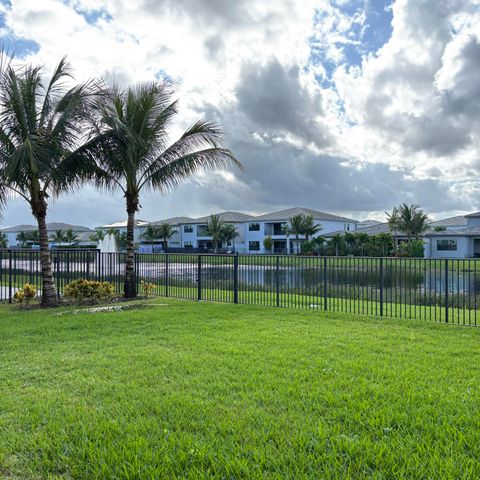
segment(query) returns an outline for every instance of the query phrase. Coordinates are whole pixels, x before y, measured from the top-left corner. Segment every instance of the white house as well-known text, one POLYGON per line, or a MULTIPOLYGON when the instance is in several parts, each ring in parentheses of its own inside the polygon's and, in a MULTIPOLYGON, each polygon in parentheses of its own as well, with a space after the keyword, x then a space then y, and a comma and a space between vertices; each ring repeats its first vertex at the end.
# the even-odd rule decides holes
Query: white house
MULTIPOLYGON (((119 233, 119 234, 126 233, 127 229, 127 220, 121 221, 96 227, 95 226, 95 230, 101 230, 105 232, 111 231, 115 231, 119 233)), ((141 242, 141 237, 146 227, 151 222, 139 219, 135 219, 134 240, 136 242, 141 242)))
POLYGON ((426 245, 425 248, 425 257, 430 258, 467 258, 480 257, 480 212, 476 212, 465 216, 452 217, 448 219, 432 223, 432 226, 441 226, 446 227, 444 231, 429 230, 424 236, 426 245))
MULTIPOLYGON (((47 230, 50 239, 58 230, 66 231, 71 229, 76 235, 77 239, 75 244, 86 247, 95 247, 95 244, 88 238, 95 232, 88 227, 58 222, 52 222, 47 224, 47 230)), ((31 232, 38 231, 38 226, 25 224, 5 228, 0 230, 0 232, 5 234, 7 238, 7 248, 17 248, 22 246, 20 241, 17 239, 17 235, 22 232, 31 232)), ((52 241, 49 246, 56 246, 61 247, 61 245, 57 245, 52 241)))
MULTIPOLYGON (((321 229, 316 235, 322 235, 327 232, 340 229, 347 231, 352 231, 356 229, 357 221, 344 217, 306 208, 298 207, 258 216, 254 216, 239 212, 226 211, 218 213, 221 220, 234 225, 238 236, 226 246, 228 251, 235 251, 239 253, 266 253, 263 242, 266 236, 270 236, 273 241, 273 252, 278 253, 294 252, 294 239, 286 234, 283 228, 292 216, 301 213, 313 216, 315 223, 320 225, 321 229)), ((177 231, 168 243, 168 247, 173 249, 178 248, 205 251, 213 250, 212 240, 206 229, 210 216, 205 216, 195 219, 180 217, 153 222, 153 226, 163 223, 168 223, 177 227, 177 231)), ((300 243, 305 240, 303 236, 299 236, 300 243)))

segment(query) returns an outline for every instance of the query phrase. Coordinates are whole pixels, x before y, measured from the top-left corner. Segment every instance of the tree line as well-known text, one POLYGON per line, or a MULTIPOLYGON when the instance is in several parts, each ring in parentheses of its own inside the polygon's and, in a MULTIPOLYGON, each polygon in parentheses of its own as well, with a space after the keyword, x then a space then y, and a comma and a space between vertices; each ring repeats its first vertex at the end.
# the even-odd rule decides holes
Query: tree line
POLYGON ((57 294, 54 282, 47 227, 47 215, 50 199, 74 190, 87 183, 107 191, 120 193, 123 197, 127 216, 124 294, 128 299, 137 295, 134 268, 134 236, 135 216, 140 208, 140 195, 145 189, 164 193, 178 186, 182 181, 198 172, 241 165, 232 152, 223 147, 223 135, 219 126, 207 121, 197 121, 172 143, 168 136, 179 109, 174 86, 168 81, 154 81, 121 88, 96 79, 81 83, 75 82, 72 70, 65 58, 60 61, 50 78, 45 79, 42 66, 18 65, 4 54, 0 63, 0 206, 4 207, 10 196, 20 197, 28 203, 38 226, 42 284, 42 306, 57 304, 57 294))

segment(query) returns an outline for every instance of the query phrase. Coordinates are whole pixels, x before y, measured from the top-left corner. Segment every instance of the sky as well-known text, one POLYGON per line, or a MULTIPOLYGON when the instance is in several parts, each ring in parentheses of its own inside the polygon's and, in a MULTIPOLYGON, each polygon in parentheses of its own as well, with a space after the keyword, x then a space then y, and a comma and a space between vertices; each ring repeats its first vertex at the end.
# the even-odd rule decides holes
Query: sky
MULTIPOLYGON (((244 171, 233 170, 197 175, 169 194, 143 193, 139 218, 152 221, 175 216, 199 216, 230 209, 255 214, 297 206, 307 207, 360 219, 385 219, 385 213, 400 203, 417 203, 435 219, 480 210, 480 0, 231 0, 0 0, 0 41, 23 62, 43 65, 47 77, 62 56, 67 55, 79 82, 97 76, 124 86, 147 80, 168 78, 175 82, 181 110, 171 134, 171 142, 199 118, 217 122, 225 132, 226 144, 244 165, 244 171)), ((88 186, 52 202, 48 220, 95 226, 126 218, 122 194, 105 195, 88 186)), ((4 213, 3 226, 33 222, 25 202, 13 200, 4 213)))

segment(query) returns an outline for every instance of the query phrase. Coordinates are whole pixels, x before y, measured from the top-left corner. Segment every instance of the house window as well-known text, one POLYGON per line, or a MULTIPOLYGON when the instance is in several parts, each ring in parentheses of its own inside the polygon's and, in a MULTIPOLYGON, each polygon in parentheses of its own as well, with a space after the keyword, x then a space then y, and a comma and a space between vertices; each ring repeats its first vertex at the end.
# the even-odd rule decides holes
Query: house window
POLYGON ((184 248, 193 248, 193 246, 192 242, 184 242, 184 248))
POLYGON ((182 228, 184 228, 184 233, 193 233, 193 226, 191 225, 186 225, 182 228))
POLYGON ((457 240, 437 240, 437 251, 456 251, 457 249, 457 240))
POLYGON ((249 251, 259 251, 260 249, 260 242, 258 241, 249 241, 249 251))
POLYGON ((249 226, 249 231, 260 231, 260 224, 258 223, 250 223, 249 226))

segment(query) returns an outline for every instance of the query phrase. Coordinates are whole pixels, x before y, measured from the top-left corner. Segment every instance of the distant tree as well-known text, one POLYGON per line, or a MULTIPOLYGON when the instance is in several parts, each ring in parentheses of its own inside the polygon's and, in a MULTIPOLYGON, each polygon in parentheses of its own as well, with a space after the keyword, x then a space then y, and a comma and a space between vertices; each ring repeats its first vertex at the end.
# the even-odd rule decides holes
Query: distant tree
POLYGON ((212 238, 212 242, 214 251, 214 253, 218 253, 218 243, 222 241, 223 237, 223 231, 225 223, 218 214, 213 214, 215 215, 211 215, 207 223, 206 230, 207 234, 212 238))
POLYGON ((35 230, 27 232, 27 238, 29 242, 31 242, 32 245, 38 245, 40 242, 40 234, 38 230, 35 230))
POLYGON ((153 225, 149 224, 145 229, 146 230, 142 233, 141 238, 145 240, 148 243, 153 245, 160 237, 159 228, 153 225))
POLYGON ((61 229, 57 230, 56 230, 54 234, 50 236, 50 240, 55 243, 60 244, 65 242, 66 240, 65 232, 61 229))
POLYGON ((105 239, 106 235, 105 231, 100 229, 97 229, 89 238, 91 242, 97 243, 97 244, 101 242, 105 239))
POLYGON ((239 237, 239 234, 234 224, 230 223, 228 223, 223 226, 222 233, 222 240, 225 241, 228 245, 228 241, 233 243, 233 250, 235 253, 235 238, 239 237))
POLYGON ((374 236, 375 240, 375 243, 380 247, 382 252, 382 256, 386 256, 390 254, 392 251, 394 247, 394 242, 392 234, 388 233, 380 233, 374 236))
POLYGON ((273 246, 273 241, 271 236, 266 236, 263 241, 263 244, 265 251, 270 252, 272 252, 273 246))
POLYGON ((16 236, 16 239, 20 244, 22 248, 25 248, 29 239, 29 237, 28 232, 24 231, 20 231, 22 232, 18 232, 16 236))
POLYGON ((296 214, 289 218, 288 229, 289 233, 295 236, 296 254, 300 253, 300 244, 299 237, 304 234, 305 230, 305 216, 302 212, 298 214, 296 214))
POLYGON ((172 225, 171 225, 167 223, 161 223, 158 227, 158 232, 159 238, 163 239, 162 240, 164 252, 168 247, 168 240, 175 234, 175 230, 172 225))
POLYGON ((117 250, 122 251, 124 251, 127 247, 127 233, 125 232, 121 232, 117 229, 116 232, 114 236, 116 245, 117 246, 117 250))
POLYGON ((0 248, 4 248, 3 249, 7 248, 8 244, 7 235, 1 232, 0 233, 0 248))
POLYGON ((337 256, 342 255, 345 249, 345 239, 343 235, 339 234, 334 234, 331 238, 328 245, 334 252, 336 257, 337 256))
POLYGON ((433 231, 438 232, 446 231, 447 230, 446 226, 438 225, 433 227, 433 231))
POLYGON ((417 239, 427 230, 429 218, 418 205, 414 204, 408 205, 404 203, 398 208, 399 216, 399 229, 405 233, 410 244, 413 238, 417 239))
POLYGON ((66 243, 70 244, 74 244, 78 242, 78 236, 72 229, 68 229, 65 231, 65 235, 64 238, 66 243))
POLYGON ((388 227, 393 234, 394 245, 395 251, 397 248, 397 233, 400 228, 400 213, 398 207, 394 207, 391 213, 385 212, 387 216, 387 223, 388 227))
POLYGON ((310 237, 315 235, 317 233, 322 230, 322 226, 319 224, 315 224, 315 221, 313 215, 309 214, 303 216, 303 233, 305 236, 306 241, 308 241, 310 237))

